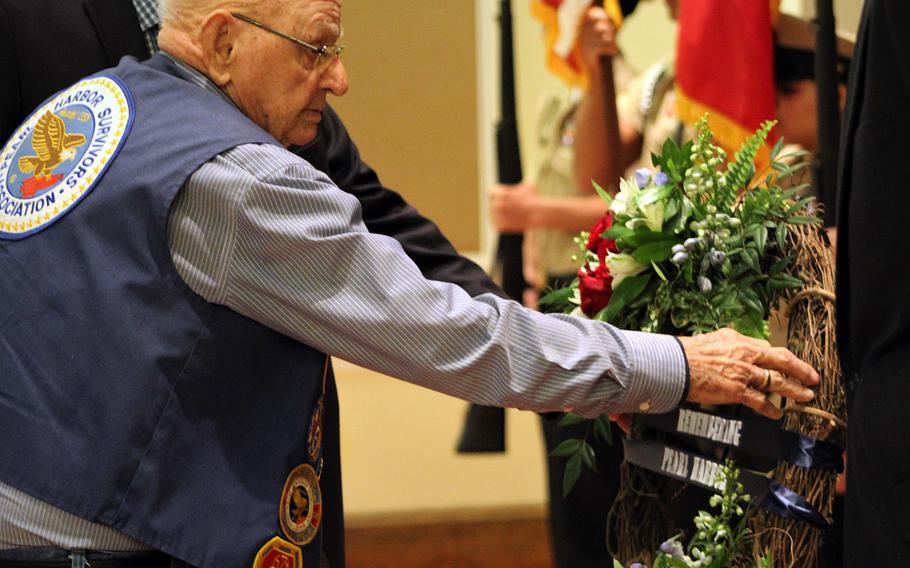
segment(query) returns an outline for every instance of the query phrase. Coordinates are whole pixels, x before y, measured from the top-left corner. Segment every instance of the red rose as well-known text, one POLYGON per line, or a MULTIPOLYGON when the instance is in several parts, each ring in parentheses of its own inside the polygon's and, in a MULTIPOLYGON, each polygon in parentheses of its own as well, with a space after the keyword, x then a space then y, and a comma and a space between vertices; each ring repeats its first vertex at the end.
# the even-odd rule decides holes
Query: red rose
POLYGON ((579 269, 578 274, 581 308, 584 314, 592 318, 608 304, 613 293, 612 286, 613 279, 606 267, 602 264, 592 271, 587 264, 579 269))
POLYGON ((601 235, 612 227, 613 223, 613 212, 608 210, 605 216, 599 220, 595 227, 591 230, 587 244, 587 250, 596 253, 603 267, 607 252, 619 253, 615 240, 602 238, 601 235))

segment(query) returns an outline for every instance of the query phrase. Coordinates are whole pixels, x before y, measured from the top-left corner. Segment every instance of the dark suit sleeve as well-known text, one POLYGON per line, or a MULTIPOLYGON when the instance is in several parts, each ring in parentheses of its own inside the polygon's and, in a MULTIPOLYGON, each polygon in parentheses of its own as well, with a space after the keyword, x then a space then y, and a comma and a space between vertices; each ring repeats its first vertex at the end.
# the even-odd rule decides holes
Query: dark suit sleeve
POLYGON ((10 26, 2 5, 0 5, 0 147, 2 147, 18 125, 21 112, 19 74, 10 26))
POLYGON ((308 146, 301 155, 306 159, 315 152, 323 153, 310 160, 316 167, 325 171, 341 189, 356 196, 361 205, 364 223, 371 232, 390 236, 399 241, 407 255, 417 264, 426 278, 453 283, 463 288, 472 296, 487 292, 506 297, 501 290, 479 266, 458 254, 436 225, 411 206, 397 193, 383 186, 374 170, 361 160, 358 150, 337 114, 328 106, 323 115, 319 136, 314 146, 308 146))
MULTIPOLYGON (((889 39, 892 46, 895 63, 895 73, 894 80, 899 80, 902 84, 904 92, 910 93, 910 39, 907 28, 910 23, 910 3, 905 0, 890 0, 885 3, 887 13, 882 20, 884 24, 888 26, 889 39)), ((896 104, 906 105, 908 101, 904 100, 896 104)))

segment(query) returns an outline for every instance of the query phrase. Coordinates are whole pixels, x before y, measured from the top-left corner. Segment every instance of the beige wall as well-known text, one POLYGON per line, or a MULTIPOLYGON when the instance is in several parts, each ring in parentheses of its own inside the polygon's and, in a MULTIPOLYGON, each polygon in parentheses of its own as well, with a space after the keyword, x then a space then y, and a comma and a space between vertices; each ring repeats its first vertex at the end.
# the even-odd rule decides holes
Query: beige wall
MULTIPOLYGON (((863 4, 863 0, 834 0, 833 4, 837 28, 855 33, 857 31, 863 4)), ((811 17, 815 14, 816 0, 782 0, 781 5, 781 10, 790 13, 800 15, 806 17, 811 17)))
POLYGON ((539 442, 540 435, 536 414, 511 410, 507 414, 507 454, 460 456, 454 452, 466 407, 462 401, 336 361, 342 424, 342 453, 345 511, 352 516, 411 511, 428 511, 500 506, 541 505, 544 501, 543 447, 539 442))
POLYGON ((345 97, 330 101, 343 116, 366 161, 379 172, 384 183, 402 194, 409 202, 438 223, 457 248, 474 251, 479 248, 479 219, 477 191, 475 29, 473 3, 467 0, 440 2, 405 0, 345 0, 344 5, 345 59, 352 87, 345 97))

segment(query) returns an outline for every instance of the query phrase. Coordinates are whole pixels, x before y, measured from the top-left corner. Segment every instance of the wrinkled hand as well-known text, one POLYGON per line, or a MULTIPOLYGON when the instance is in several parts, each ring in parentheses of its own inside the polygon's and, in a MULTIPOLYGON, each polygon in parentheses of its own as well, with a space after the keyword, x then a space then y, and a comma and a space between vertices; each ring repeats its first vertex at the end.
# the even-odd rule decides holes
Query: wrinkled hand
POLYGON ((808 402, 814 398, 814 393, 803 385, 813 386, 819 384, 819 376, 812 368, 785 349, 772 347, 767 341, 746 337, 730 329, 723 329, 708 334, 680 338, 689 363, 691 380, 688 400, 704 404, 743 404, 770 418, 779 419, 782 412, 768 400, 766 393, 774 393, 801 402, 808 402))
POLYGON ((489 189, 489 203, 492 222, 499 232, 521 232, 533 226, 532 217, 538 198, 535 185, 527 182, 523 182, 515 185, 508 185, 498 184, 489 189))
POLYGON ((619 52, 616 42, 616 26, 602 7, 591 7, 586 12, 579 29, 579 41, 582 51, 582 58, 584 63, 589 70, 597 69, 601 56, 615 57, 619 52))

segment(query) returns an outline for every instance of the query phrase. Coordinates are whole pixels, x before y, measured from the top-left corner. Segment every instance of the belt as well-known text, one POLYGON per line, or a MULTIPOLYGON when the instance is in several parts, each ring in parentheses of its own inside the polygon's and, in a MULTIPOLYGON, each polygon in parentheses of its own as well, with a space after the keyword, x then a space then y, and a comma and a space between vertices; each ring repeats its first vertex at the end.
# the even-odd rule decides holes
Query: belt
MULTIPOLYGON (((171 564, 171 557, 162 553, 156 552, 148 554, 117 558, 91 559, 86 559, 86 568, 169 568, 171 564)), ((72 564, 70 558, 55 560, 8 560, 0 559, 0 568, 71 568, 72 564)))

